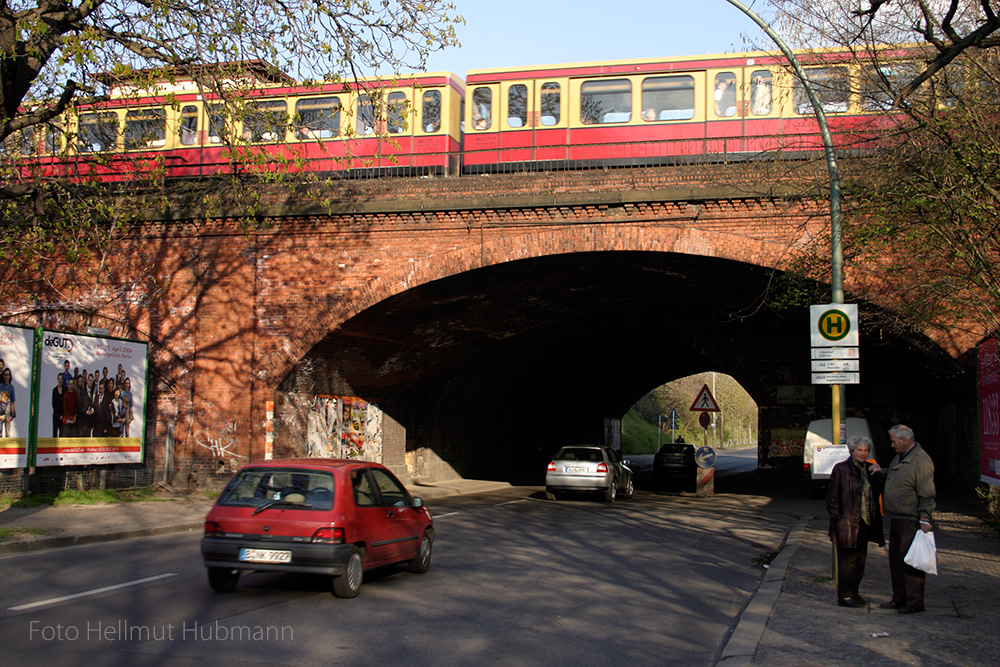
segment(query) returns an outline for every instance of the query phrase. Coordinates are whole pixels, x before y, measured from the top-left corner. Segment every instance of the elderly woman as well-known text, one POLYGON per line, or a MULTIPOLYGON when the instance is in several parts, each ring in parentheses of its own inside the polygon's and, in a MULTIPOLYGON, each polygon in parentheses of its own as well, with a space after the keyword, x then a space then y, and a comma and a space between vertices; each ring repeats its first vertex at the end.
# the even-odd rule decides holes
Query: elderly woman
POLYGON ((833 467, 829 481, 826 505, 830 516, 829 535, 835 547, 837 566, 838 605, 848 607, 863 607, 867 602, 859 595, 859 586, 864 574, 869 540, 884 546, 884 539, 879 499, 881 492, 880 476, 875 475, 881 470, 876 463, 868 461, 872 448, 871 439, 855 435, 847 443, 851 456, 833 467))

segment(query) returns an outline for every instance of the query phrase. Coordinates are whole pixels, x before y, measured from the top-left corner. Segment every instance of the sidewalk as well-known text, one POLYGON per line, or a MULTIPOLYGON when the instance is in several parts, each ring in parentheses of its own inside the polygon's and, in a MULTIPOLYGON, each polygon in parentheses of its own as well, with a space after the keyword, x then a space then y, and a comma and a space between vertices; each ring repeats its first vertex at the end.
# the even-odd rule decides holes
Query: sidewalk
MULTIPOLYGON (((878 605, 891 597, 887 550, 870 544, 866 573, 860 590, 869 603, 865 609, 838 608, 832 576, 832 553, 827 531, 828 521, 822 501, 800 501, 814 506, 813 518, 792 529, 783 552, 793 551, 782 574, 780 594, 776 596, 751 657, 732 651, 718 665, 761 665, 783 667, 882 665, 996 665, 1000 649, 1000 541, 980 524, 968 509, 944 503, 935 514, 935 538, 938 551, 938 575, 927 575, 926 613, 900 616, 893 610, 879 610, 878 605), (872 633, 888 633, 874 638, 872 633)), ((767 575, 754 600, 767 594, 767 575)), ((779 566, 780 554, 771 565, 779 566)))
MULTIPOLYGON (((880 665, 995 665, 1000 651, 1000 541, 985 529, 966 509, 945 504, 935 516, 939 575, 928 575, 926 613, 903 616, 877 606, 890 597, 887 552, 876 546, 871 547, 861 594, 871 601, 867 609, 838 608, 831 573, 831 553, 823 500, 776 498, 768 509, 799 517, 789 532, 781 552, 774 558, 721 653, 720 667, 766 666, 785 667, 880 665), (872 637, 872 633, 889 633, 884 637, 872 637)), ((176 496, 159 500, 100 505, 0 509, 0 528, 17 529, 14 535, 0 539, 0 554, 181 531, 200 531, 212 501, 200 496, 176 496)), ((427 500, 455 495, 492 491, 509 486, 503 483, 468 479, 430 485, 411 485, 411 492, 427 500)))

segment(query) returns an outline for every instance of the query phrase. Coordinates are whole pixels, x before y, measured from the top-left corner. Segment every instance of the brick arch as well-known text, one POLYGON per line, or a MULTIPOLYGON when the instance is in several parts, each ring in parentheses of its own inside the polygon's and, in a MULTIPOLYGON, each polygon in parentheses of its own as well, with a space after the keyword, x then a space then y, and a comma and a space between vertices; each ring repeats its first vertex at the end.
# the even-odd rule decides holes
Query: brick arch
POLYGON ((418 263, 393 266, 370 281, 366 288, 335 311, 320 319, 313 328, 314 336, 300 339, 284 350, 285 363, 274 367, 269 375, 275 382, 286 375, 312 347, 341 324, 375 304, 412 288, 468 271, 513 261, 581 252, 618 252, 631 251, 676 253, 737 261, 780 270, 791 259, 802 255, 803 251, 778 240, 762 240, 726 231, 693 227, 621 224, 600 226, 580 225, 507 234, 433 254, 418 263))

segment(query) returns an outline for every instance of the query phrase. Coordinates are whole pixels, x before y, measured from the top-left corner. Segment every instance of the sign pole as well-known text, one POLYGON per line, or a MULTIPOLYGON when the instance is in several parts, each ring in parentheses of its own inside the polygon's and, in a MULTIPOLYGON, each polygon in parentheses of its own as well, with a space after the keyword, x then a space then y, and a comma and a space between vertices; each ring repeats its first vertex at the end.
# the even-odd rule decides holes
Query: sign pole
MULTIPOLYGON (((812 106, 820 131, 830 178, 831 264, 831 303, 844 304, 844 281, 843 258, 841 202, 841 191, 838 165, 831 132, 820 100, 800 63, 778 34, 761 18, 738 0, 726 0, 732 5, 743 12, 761 28, 777 45, 789 62, 803 86, 812 106)), ((841 411, 846 415, 846 405, 841 402, 841 385, 832 385, 832 399, 831 414, 834 434, 831 442, 839 443, 841 411)))

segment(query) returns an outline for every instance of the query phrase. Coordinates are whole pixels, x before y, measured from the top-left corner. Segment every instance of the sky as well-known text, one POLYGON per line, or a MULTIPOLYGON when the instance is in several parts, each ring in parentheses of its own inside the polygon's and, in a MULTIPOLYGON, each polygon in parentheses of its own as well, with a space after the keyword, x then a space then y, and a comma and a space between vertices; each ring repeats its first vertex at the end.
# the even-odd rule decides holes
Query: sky
MULTIPOLYGON (((453 48, 432 54, 427 63, 427 71, 451 71, 462 75, 470 69, 707 54, 749 50, 742 39, 745 34, 762 43, 767 39, 751 19, 725 0, 659 0, 652 2, 617 2, 613 0, 575 0, 571 2, 536 0, 502 0, 498 2, 483 0, 453 0, 459 13, 465 17, 466 25, 456 27, 462 48, 453 48)), ((764 3, 742 0, 756 11, 764 11, 764 3)))

